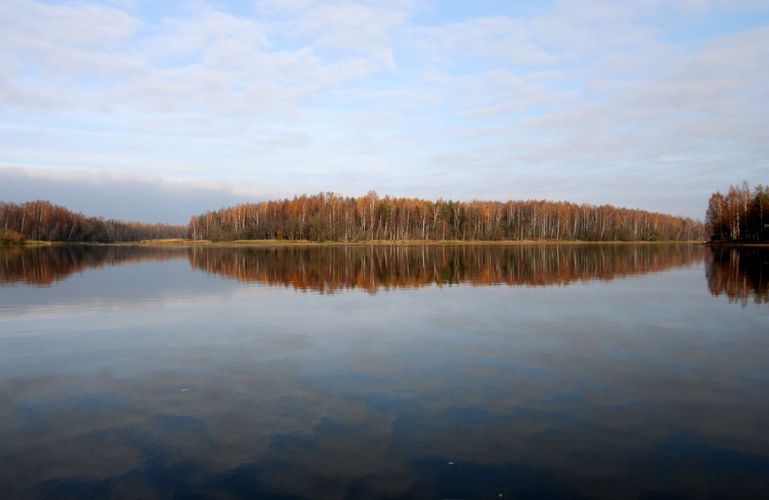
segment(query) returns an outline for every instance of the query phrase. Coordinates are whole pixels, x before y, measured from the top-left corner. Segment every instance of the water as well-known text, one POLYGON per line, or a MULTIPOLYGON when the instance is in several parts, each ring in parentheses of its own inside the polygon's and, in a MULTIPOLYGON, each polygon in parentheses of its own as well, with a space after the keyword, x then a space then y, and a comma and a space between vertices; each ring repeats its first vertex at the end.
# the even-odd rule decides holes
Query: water
POLYGON ((521 246, 152 249, 137 247, 72 247, 0 250, 0 489, 4 498, 137 497, 401 498, 768 497, 769 488, 769 250, 718 250, 688 245, 547 245, 521 246))

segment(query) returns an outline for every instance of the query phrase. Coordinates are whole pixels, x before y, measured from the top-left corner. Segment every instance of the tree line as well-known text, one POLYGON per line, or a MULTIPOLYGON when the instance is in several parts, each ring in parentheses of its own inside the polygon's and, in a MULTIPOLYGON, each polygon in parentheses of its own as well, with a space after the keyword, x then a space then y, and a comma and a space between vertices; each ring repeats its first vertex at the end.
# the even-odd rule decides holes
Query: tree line
POLYGON ((0 203, 0 240, 16 241, 31 240, 73 242, 127 242, 151 239, 174 238, 186 238, 188 230, 187 226, 166 224, 150 224, 135 222, 128 222, 97 217, 90 217, 69 210, 46 201, 33 201, 21 204, 9 203, 0 203))
POLYGON ((75 242, 127 242, 151 239, 178 238, 221 241, 238 240, 300 240, 352 242, 378 240, 553 240, 608 241, 703 240, 706 233, 703 224, 693 219, 606 205, 593 205, 533 200, 527 201, 461 201, 390 197, 381 198, 373 191, 364 196, 346 197, 331 193, 298 196, 288 199, 242 204, 193 216, 187 226, 130 222, 86 216, 45 201, 34 201, 21 204, 0 203, 0 240, 33 240, 75 242))
POLYGON ((751 190, 747 182, 743 182, 741 187, 731 185, 725 197, 720 191, 713 193, 709 201, 706 216, 706 226, 712 241, 741 241, 746 242, 769 241, 769 186, 760 185, 751 190))
POLYGON ((381 197, 370 191, 365 197, 346 197, 331 193, 297 196, 291 199, 242 204, 193 216, 189 223, 189 236, 196 240, 234 240, 263 239, 333 241, 398 240, 570 240, 599 241, 703 240, 705 235, 703 223, 693 219, 606 205, 598 206, 565 202, 533 201, 433 201, 415 198, 381 197))

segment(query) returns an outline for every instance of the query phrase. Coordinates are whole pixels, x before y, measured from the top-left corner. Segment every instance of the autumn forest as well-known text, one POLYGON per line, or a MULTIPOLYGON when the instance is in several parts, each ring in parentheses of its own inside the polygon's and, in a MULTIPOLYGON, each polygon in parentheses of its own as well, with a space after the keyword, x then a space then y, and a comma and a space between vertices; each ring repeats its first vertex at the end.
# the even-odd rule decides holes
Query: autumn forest
POLYGON ((28 240, 71 242, 131 242, 156 239, 183 239, 216 241, 263 240, 359 242, 372 241, 494 241, 559 240, 574 241, 689 241, 710 239, 716 241, 755 242, 769 240, 769 187, 759 186, 752 191, 745 182, 742 187, 731 187, 725 196, 716 191, 709 201, 705 224, 693 219, 608 205, 593 205, 533 200, 523 201, 458 201, 379 196, 374 191, 360 197, 347 197, 331 193, 298 196, 288 199, 241 204, 193 216, 187 225, 149 224, 90 217, 44 201, 34 201, 21 204, 0 203, 0 240, 8 242, 28 240))
POLYGON ((184 238, 187 234, 187 228, 183 226, 164 224, 149 224, 105 219, 98 217, 89 217, 45 201, 34 201, 21 204, 0 203, 0 241, 16 241, 29 240, 71 242, 126 242, 166 238, 184 238))
POLYGON ((578 205, 566 202, 532 201, 432 201, 413 198, 380 197, 373 191, 362 197, 344 197, 329 193, 282 200, 240 205, 206 213, 191 219, 189 227, 191 238, 213 240, 272 239, 331 241, 399 240, 582 240, 586 241, 639 240, 699 240, 704 236, 702 224, 691 219, 609 206, 578 205))
POLYGON ((752 191, 747 183, 743 183, 742 187, 732 186, 725 196, 719 192, 714 192, 709 201, 706 217, 706 223, 709 234, 711 240, 716 241, 750 242, 769 241, 769 186, 759 185, 752 191))

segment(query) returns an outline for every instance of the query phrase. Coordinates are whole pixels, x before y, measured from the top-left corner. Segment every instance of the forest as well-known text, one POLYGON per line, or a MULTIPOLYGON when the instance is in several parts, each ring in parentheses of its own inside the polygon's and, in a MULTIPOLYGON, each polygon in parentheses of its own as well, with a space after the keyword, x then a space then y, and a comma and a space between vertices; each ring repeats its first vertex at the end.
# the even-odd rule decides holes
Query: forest
POLYGON ((373 240, 562 240, 609 241, 704 240, 704 224, 693 219, 606 205, 598 206, 565 202, 533 201, 432 201, 414 198, 381 197, 370 191, 365 197, 346 197, 331 193, 297 196, 292 199, 242 204, 191 217, 188 236, 196 240, 247 240, 260 239, 338 241, 350 242, 373 240))
POLYGON ((709 201, 706 216, 706 226, 711 241, 746 242, 752 242, 769 241, 769 186, 760 185, 751 190, 747 182, 743 182, 741 187, 731 185, 725 197, 720 191, 713 193, 709 201))
POLYGON ((291 199, 242 204, 193 216, 188 225, 150 224, 89 217, 45 201, 34 201, 21 204, 0 203, 0 240, 9 241, 35 240, 69 242, 127 242, 155 239, 178 238, 219 241, 246 240, 294 240, 357 242, 361 241, 454 240, 470 241, 537 240, 624 241, 703 240, 705 236, 704 224, 693 219, 607 205, 593 205, 543 201, 432 201, 415 198, 381 197, 370 191, 365 197, 346 197, 331 193, 297 196, 291 199))
POLYGON ((0 241, 17 241, 30 240, 72 242, 127 242, 151 239, 172 238, 185 238, 187 234, 187 226, 164 224, 151 224, 104 219, 99 217, 90 217, 69 210, 46 201, 33 201, 21 204, 0 202, 0 241))

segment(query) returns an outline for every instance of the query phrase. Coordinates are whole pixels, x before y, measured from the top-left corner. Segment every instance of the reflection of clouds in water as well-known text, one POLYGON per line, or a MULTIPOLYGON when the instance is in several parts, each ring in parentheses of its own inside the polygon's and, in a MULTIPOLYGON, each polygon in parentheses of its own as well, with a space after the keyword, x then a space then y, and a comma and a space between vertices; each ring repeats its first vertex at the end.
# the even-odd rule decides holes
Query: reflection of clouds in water
MULTIPOLYGON (((763 367, 769 348, 765 308, 749 305, 742 309, 712 299, 703 285, 702 268, 684 267, 701 261, 701 247, 691 253, 606 254, 612 258, 585 257, 587 263, 621 261, 615 269, 668 269, 668 273, 640 275, 622 281, 576 283, 569 287, 426 287, 370 296, 363 292, 323 296, 285 289, 244 286, 192 272, 184 260, 165 275, 155 265, 125 266, 140 285, 170 279, 168 291, 192 299, 163 301, 148 310, 128 292, 122 308, 72 308, 59 318, 29 313, 20 320, 0 316, 0 324, 16 332, 0 338, 0 482, 9 492, 59 494, 69 487, 75 496, 89 490, 96 496, 129 492, 155 497, 173 493, 292 494, 308 497, 462 496, 440 488, 454 480, 485 494, 498 487, 495 477, 525 478, 501 491, 525 493, 526 484, 560 485, 565 491, 613 497, 643 492, 763 496, 756 479, 769 473, 769 384, 763 367)), ((459 282, 499 260, 496 253, 447 259, 459 282)), ((329 265, 330 276, 340 276, 336 257, 302 252, 255 261, 282 259, 287 267, 329 265)), ((60 300, 49 292, 77 279, 36 291, 42 309, 60 300)), ((103 278, 104 290, 118 278, 106 269, 77 278, 103 278)), ((238 250, 231 259, 250 269, 252 257, 238 250)), ((387 261, 399 267, 408 254, 387 254, 387 261)))
POLYGON ((36 304, 23 303, 23 298, 18 298, 12 303, 0 304, 0 318, 9 321, 15 319, 21 322, 27 317, 49 317, 51 321, 62 321, 73 315, 89 314, 126 314, 126 319, 120 323, 124 326, 132 321, 140 322, 145 321, 140 317, 135 314, 140 311, 146 314, 160 312, 166 308, 200 302, 210 303, 232 300, 242 297, 254 298, 259 293, 253 290, 229 286, 189 289, 174 289, 172 283, 165 283, 169 290, 158 290, 155 296, 134 300, 119 293, 111 295, 90 292, 77 296, 67 293, 71 290, 82 290, 96 281, 96 275, 86 283, 74 283, 70 289, 61 284, 61 293, 54 297, 52 301, 41 301, 36 304))
MULTIPOLYGON (((328 493, 341 494, 350 479, 374 470, 389 477, 402 474, 402 464, 388 455, 386 436, 392 422, 387 415, 369 410, 363 403, 328 396, 292 377, 291 373, 252 373, 234 372, 221 376, 176 379, 174 374, 153 373, 150 379, 121 380, 117 379, 101 380, 70 378, 38 382, 33 392, 15 390, 16 384, 3 387, 4 400, 18 411, 27 413, 26 418, 13 417, 13 412, 2 423, 2 462, 7 465, 5 473, 24 489, 57 478, 115 479, 127 473, 148 467, 147 462, 158 458, 168 470, 179 464, 194 463, 204 475, 196 480, 204 483, 210 475, 250 464, 260 464, 260 479, 289 493, 294 488, 310 487, 313 481, 302 481, 303 476, 320 484, 339 483, 341 490, 328 493), (280 463, 289 464, 291 469, 280 471, 280 463), (181 385, 190 387, 190 391, 180 392, 181 385), (29 413, 36 414, 30 422, 29 413)), ((312 497, 312 490, 297 492, 312 497)))
MULTIPOLYGON (((629 460, 651 460, 661 439, 669 435, 669 427, 655 437, 636 429, 620 431, 564 412, 557 404, 542 402, 521 393, 515 407, 502 411, 469 407, 461 400, 443 401, 426 393, 423 401, 402 404, 396 415, 386 404, 365 404, 353 398, 332 396, 308 385, 265 376, 184 379, 183 383, 192 387, 190 393, 180 393, 178 380, 146 381, 104 387, 120 395, 110 415, 92 411, 53 412, 41 420, 46 443, 25 444, 23 450, 8 449, 2 462, 15 464, 7 473, 27 472, 14 477, 27 477, 31 485, 50 479, 83 476, 92 480, 113 478, 128 473, 138 477, 143 468, 159 466, 147 463, 160 460, 165 473, 173 473, 174 468, 194 463, 198 477, 178 477, 190 487, 202 487, 220 472, 254 464, 254 480, 270 489, 312 497, 322 490, 329 497, 343 497, 355 483, 366 483, 371 476, 388 479, 368 488, 388 486, 387 493, 395 495, 408 489, 415 479, 409 469, 409 459, 441 457, 479 464, 516 463, 563 469, 582 481, 625 474, 629 460), (30 476, 24 466, 34 465, 40 476, 30 476), (47 467, 40 468, 39 456, 47 456, 47 467), (99 425, 107 417, 110 426, 99 425)), ((70 398, 76 402, 83 388, 71 388, 70 398)), ((30 434, 13 429, 15 439, 27 439, 30 434)), ((513 383, 513 389, 525 389, 526 382, 513 383)), ((633 416, 633 411, 622 410, 621 417, 633 416)), ((635 480, 648 479, 641 470, 635 480)), ((493 400, 483 401, 493 409, 493 400)))
MULTIPOLYGON (((329 298, 285 292, 263 306, 276 314, 254 313, 231 317, 232 328, 191 337, 147 337, 131 350, 115 352, 133 371, 108 371, 112 359, 90 359, 79 374, 62 373, 54 366, 33 375, 8 376, 1 381, 3 462, 11 464, 7 478, 25 478, 24 488, 59 477, 126 485, 155 495, 164 493, 161 477, 182 482, 180 487, 210 493, 228 488, 233 477, 246 477, 251 490, 339 498, 357 491, 397 496, 426 486, 422 461, 439 460, 488 467, 514 463, 550 471, 574 492, 599 486, 609 497, 652 488, 677 490, 683 478, 658 469, 667 459, 690 468, 695 476, 703 471, 689 448, 710 449, 717 457, 726 449, 759 470, 769 449, 769 407, 761 395, 767 388, 766 377, 758 369, 761 355, 769 350, 765 341, 749 320, 737 329, 735 342, 725 343, 716 333, 743 311, 726 304, 689 325, 674 322, 675 312, 662 309, 632 316, 629 311, 640 303, 649 307, 678 297, 682 309, 704 289, 685 295, 701 271, 693 270, 638 281, 577 286, 566 289, 421 289, 376 297, 352 293, 338 298, 349 311, 348 315, 322 319, 328 310, 303 307, 329 298), (583 304, 583 313, 565 325, 548 318, 572 310, 568 300, 583 304), (308 311, 303 323, 285 325, 290 310, 308 311), (625 324, 607 317, 589 320, 605 308, 614 308, 625 324), (398 310, 401 317, 384 324, 374 313, 398 310), (432 310, 431 305, 448 297, 456 308, 432 310)), ((723 479, 692 485, 691 495, 729 486, 728 464, 723 479)), ((198 324, 193 316, 178 318, 186 329, 198 324)))

